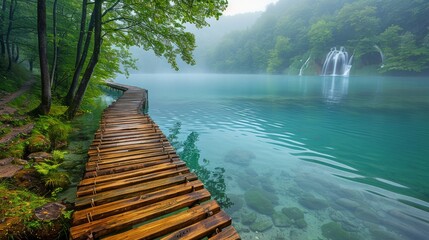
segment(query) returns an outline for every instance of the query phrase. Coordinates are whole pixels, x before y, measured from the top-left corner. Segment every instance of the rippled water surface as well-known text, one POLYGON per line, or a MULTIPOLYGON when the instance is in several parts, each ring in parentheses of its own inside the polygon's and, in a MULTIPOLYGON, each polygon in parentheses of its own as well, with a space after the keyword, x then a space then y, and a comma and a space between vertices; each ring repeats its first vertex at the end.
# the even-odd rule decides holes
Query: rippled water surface
POLYGON ((252 75, 132 75, 129 79, 117 78, 117 82, 143 87, 149 90, 150 102, 150 114, 166 133, 178 122, 182 123, 181 137, 185 138, 190 132, 197 132, 199 136, 198 146, 202 159, 209 160, 208 168, 225 167, 226 192, 234 205, 227 210, 232 216, 234 225, 245 239, 428 239, 429 233, 429 79, 398 77, 360 77, 338 78, 252 75))

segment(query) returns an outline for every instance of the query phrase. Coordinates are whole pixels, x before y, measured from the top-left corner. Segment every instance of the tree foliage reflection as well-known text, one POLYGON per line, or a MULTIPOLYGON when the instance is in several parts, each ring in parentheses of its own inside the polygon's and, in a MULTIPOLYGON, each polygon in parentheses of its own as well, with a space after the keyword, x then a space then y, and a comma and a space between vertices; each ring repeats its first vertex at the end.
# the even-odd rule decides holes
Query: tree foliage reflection
POLYGON ((196 144, 200 135, 196 132, 191 132, 186 138, 184 142, 180 141, 179 137, 181 128, 181 123, 177 122, 173 127, 169 129, 169 133, 168 138, 170 142, 176 150, 181 159, 186 162, 191 171, 198 175, 199 179, 204 183, 205 187, 209 190, 213 197, 223 208, 227 208, 233 205, 233 204, 226 194, 226 186, 224 177, 225 169, 221 167, 216 167, 212 170, 208 169, 209 160, 203 159, 201 164, 200 162, 200 151, 196 145, 196 144))

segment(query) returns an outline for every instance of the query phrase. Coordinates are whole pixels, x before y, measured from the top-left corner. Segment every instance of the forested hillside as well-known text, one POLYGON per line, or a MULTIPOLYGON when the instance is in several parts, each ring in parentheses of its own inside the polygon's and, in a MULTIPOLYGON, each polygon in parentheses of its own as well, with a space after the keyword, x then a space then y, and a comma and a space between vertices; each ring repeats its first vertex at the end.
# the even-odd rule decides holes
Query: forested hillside
MULTIPOLYGON (((217 20, 213 18, 208 20, 210 27, 206 28, 197 28, 191 25, 187 25, 187 30, 195 35, 196 47, 193 54, 197 65, 191 66, 182 61, 178 61, 180 72, 203 72, 210 68, 209 67, 206 61, 212 50, 218 45, 225 35, 231 32, 250 28, 260 16, 263 12, 256 12, 254 13, 248 13, 229 16, 222 16, 217 20)), ((145 50, 141 48, 133 47, 130 51, 137 60, 136 64, 137 68, 136 72, 149 73, 158 73, 175 72, 164 58, 157 57, 153 52, 145 50)))
POLYGON ((306 70, 305 74, 319 74, 326 55, 332 47, 345 47, 350 55, 354 54, 353 66, 354 70, 369 68, 384 73, 413 72, 425 72, 429 70, 429 17, 429 2, 418 0, 302 0, 281 0, 276 4, 270 6, 251 29, 232 33, 225 38, 209 58, 210 65, 215 72, 267 73, 285 73, 298 74, 299 70, 305 61, 310 57, 310 67, 306 70))

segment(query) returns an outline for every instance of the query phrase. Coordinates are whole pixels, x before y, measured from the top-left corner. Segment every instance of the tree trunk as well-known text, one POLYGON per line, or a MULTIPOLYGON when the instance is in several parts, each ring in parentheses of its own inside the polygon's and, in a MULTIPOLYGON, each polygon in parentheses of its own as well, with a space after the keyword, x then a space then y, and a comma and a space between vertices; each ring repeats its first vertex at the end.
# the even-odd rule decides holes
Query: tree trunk
POLYGON ((28 60, 29 64, 29 71, 32 72, 33 72, 33 59, 30 59, 28 60))
POLYGON ((13 59, 14 63, 17 63, 19 59, 19 49, 18 44, 14 44, 15 48, 14 55, 13 54, 14 58, 13 59))
POLYGON ((76 113, 79 108, 82 101, 89 82, 93 72, 98 62, 99 56, 101 50, 102 38, 101 30, 102 24, 102 15, 101 13, 103 0, 95 0, 94 11, 92 15, 94 16, 94 43, 93 52, 89 63, 86 69, 78 89, 72 103, 65 113, 69 120, 75 117, 76 113))
POLYGON ((57 34, 57 1, 59 0, 54 0, 53 7, 53 49, 54 53, 51 74, 51 80, 50 84, 52 87, 54 83, 55 73, 57 66, 58 53, 57 34))
POLYGON ((47 51, 46 26, 46 0, 37 0, 37 16, 38 44, 39 56, 41 77, 42 91, 42 101, 38 108, 38 112, 44 115, 48 114, 50 110, 51 104, 51 90, 49 74, 48 66, 47 51))
POLYGON ((91 15, 91 18, 89 23, 88 28, 87 34, 83 51, 78 64, 75 69, 72 80, 69 90, 65 99, 65 103, 70 106, 70 105, 74 98, 76 89, 78 85, 79 79, 81 73, 86 60, 91 41, 92 34, 94 27, 94 11, 91 15))
POLYGON ((5 57, 6 51, 4 35, 4 23, 6 11, 6 0, 2 0, 2 4, 0 20, 0 53, 1 59, 4 59, 5 57))
POLYGON ((8 58, 8 64, 7 71, 10 71, 12 66, 12 57, 11 48, 13 47, 11 43, 10 42, 10 37, 12 29, 13 23, 13 18, 17 2, 17 0, 11 0, 10 4, 9 13, 9 21, 7 33, 6 38, 6 47, 8 58))
POLYGON ((87 11, 87 1, 89 0, 84 0, 82 1, 81 20, 79 37, 77 45, 76 56, 75 63, 75 67, 76 69, 78 65, 81 57, 81 55, 83 40, 85 32, 86 23, 87 11))

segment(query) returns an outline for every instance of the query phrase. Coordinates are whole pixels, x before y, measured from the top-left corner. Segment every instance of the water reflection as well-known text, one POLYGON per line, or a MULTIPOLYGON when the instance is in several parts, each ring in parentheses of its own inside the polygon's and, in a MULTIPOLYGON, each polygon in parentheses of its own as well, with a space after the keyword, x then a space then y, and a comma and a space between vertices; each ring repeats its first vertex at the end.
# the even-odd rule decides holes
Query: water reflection
POLYGON ((340 103, 341 100, 348 94, 349 84, 349 78, 347 77, 337 77, 333 76, 331 77, 324 77, 323 80, 323 94, 325 98, 327 103, 340 103))
POLYGON ((209 162, 207 159, 203 159, 202 162, 203 164, 200 163, 200 151, 196 146, 199 136, 197 132, 191 132, 186 138, 184 142, 180 141, 179 138, 181 126, 181 122, 176 122, 173 127, 169 129, 169 133, 168 138, 173 147, 177 150, 178 154, 182 160, 186 162, 186 164, 192 172, 196 173, 199 178, 204 184, 205 186, 216 200, 223 208, 227 208, 233 205, 226 193, 226 187, 224 175, 225 171, 224 167, 217 167, 213 170, 208 169, 209 162))

